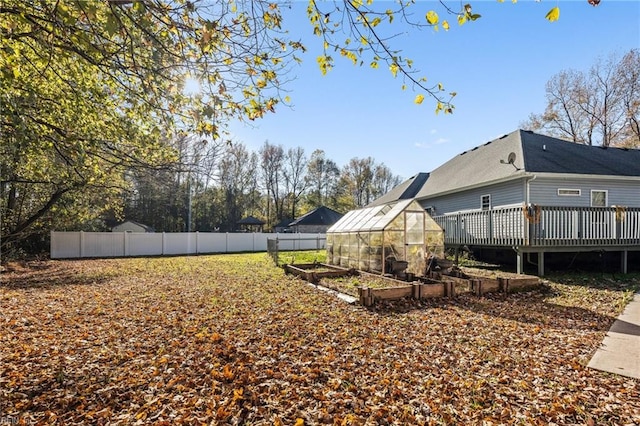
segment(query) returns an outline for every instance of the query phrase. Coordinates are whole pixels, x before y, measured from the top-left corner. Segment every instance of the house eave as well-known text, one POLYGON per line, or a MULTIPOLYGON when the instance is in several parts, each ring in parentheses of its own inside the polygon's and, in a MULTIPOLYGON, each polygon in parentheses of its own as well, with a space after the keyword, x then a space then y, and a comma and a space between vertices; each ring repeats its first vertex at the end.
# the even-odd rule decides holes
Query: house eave
POLYGON ((534 173, 524 173, 502 178, 475 184, 444 191, 439 192, 416 198, 416 200, 420 201, 437 197, 444 196, 468 190, 471 190, 491 185, 498 184, 511 181, 516 181, 535 176, 534 173))
POLYGON ((541 172, 539 173, 531 173, 531 175, 535 175, 539 178, 547 178, 554 179, 560 178, 567 179, 593 179, 615 181, 640 181, 640 176, 607 175, 588 174, 564 173, 559 173, 541 172))
POLYGON ((640 176, 601 175, 591 174, 561 173, 539 172, 524 172, 524 173, 499 179, 484 182, 435 193, 417 198, 415 198, 419 201, 425 200, 457 193, 464 191, 471 190, 497 184, 531 178, 535 177, 539 179, 556 179, 560 178, 565 179, 581 179, 585 180, 592 179, 597 179, 603 181, 636 181, 640 182, 640 176))

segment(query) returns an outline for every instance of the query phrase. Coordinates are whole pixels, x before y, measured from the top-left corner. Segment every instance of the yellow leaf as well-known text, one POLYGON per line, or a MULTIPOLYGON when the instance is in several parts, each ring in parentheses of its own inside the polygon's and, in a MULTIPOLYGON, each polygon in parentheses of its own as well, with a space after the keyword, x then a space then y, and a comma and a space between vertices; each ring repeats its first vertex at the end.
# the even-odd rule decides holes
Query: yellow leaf
POLYGON ((399 68, 397 64, 394 63, 390 66, 390 70, 393 76, 396 77, 399 68))
POLYGON ((300 418, 297 418, 295 422, 294 426, 304 426, 305 422, 304 423, 304 419, 300 418))
POLYGON ((424 95, 420 94, 418 94, 415 99, 414 101, 416 104, 420 104, 422 103, 424 99, 424 95))
POLYGON ((466 21, 467 20, 465 16, 461 14, 462 15, 458 15, 457 20, 459 25, 463 25, 466 21))
POLYGON ((560 15, 560 11, 559 7, 556 6, 549 11, 545 17, 548 20, 551 22, 557 21, 558 20, 560 15))
POLYGON ((291 102, 291 98, 289 96, 285 96, 284 100, 286 103, 290 103, 291 102))
POLYGON ((439 18, 436 12, 432 11, 428 11, 426 15, 426 19, 429 24, 434 25, 438 23, 439 19, 439 18))
POLYGON ((389 23, 392 23, 394 18, 394 14, 392 10, 391 9, 387 9, 386 12, 385 12, 389 19, 389 23))
POLYGON ((378 63, 376 61, 372 61, 370 65, 372 67, 370 68, 377 69, 378 67, 378 63))
POLYGON ((448 21, 444 20, 446 21, 443 21, 442 26, 445 30, 446 31, 448 31, 450 27, 449 26, 448 21))

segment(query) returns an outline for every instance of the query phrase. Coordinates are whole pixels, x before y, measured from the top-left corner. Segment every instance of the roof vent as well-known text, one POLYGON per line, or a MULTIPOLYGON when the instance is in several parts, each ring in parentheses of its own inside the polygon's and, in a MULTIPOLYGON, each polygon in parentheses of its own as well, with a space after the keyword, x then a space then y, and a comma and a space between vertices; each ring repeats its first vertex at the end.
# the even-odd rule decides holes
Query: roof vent
POLYGON ((502 136, 498 139, 503 139, 507 137, 509 135, 506 134, 502 136))

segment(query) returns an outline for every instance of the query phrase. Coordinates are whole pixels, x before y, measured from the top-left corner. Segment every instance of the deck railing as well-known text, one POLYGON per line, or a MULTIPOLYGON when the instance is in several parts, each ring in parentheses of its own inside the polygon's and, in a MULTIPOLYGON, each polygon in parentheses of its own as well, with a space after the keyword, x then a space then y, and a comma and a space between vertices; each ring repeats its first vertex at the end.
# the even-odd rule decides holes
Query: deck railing
POLYGON ((605 208, 591 207, 569 207, 539 206, 497 208, 489 210, 458 213, 435 216, 434 220, 445 230, 445 245, 501 246, 516 247, 583 246, 619 246, 640 245, 640 208, 609 207, 605 208))

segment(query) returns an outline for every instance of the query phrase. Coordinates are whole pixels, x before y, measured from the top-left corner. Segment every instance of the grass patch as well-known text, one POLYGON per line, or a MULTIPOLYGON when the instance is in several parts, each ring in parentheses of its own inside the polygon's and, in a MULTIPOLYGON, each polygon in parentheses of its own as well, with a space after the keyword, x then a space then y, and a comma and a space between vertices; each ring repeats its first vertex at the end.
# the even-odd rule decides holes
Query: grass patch
POLYGON ((322 249, 322 250, 289 251, 283 251, 278 253, 278 265, 289 264, 297 264, 320 263, 326 263, 326 250, 322 249))

